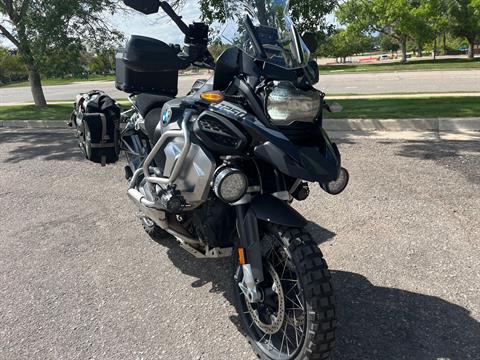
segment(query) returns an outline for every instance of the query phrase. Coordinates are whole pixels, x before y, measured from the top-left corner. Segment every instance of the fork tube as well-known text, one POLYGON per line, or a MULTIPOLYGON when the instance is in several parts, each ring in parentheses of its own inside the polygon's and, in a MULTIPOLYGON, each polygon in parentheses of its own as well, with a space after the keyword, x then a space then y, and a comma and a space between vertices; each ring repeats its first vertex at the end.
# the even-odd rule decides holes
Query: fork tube
POLYGON ((264 280, 262 256, 260 242, 260 237, 257 218, 252 210, 250 209, 248 204, 244 204, 235 206, 237 218, 237 228, 240 241, 238 245, 245 250, 246 256, 246 262, 251 265, 253 275, 257 284, 262 282, 264 280))

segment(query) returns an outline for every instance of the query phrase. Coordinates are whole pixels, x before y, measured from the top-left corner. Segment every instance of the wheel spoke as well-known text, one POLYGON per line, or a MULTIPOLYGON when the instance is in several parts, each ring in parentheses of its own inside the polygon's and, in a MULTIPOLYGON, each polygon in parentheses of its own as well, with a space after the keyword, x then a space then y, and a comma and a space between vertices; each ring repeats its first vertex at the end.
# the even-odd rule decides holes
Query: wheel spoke
POLYGON ((274 256, 278 259, 278 263, 275 265, 279 265, 281 264, 283 260, 282 259, 274 247, 272 247, 272 253, 276 255, 274 256))
POLYGON ((298 310, 303 311, 303 309, 299 307, 288 307, 290 308, 286 308, 286 310, 298 310))
POLYGON ((280 352, 282 352, 283 346, 284 341, 286 333, 285 332, 284 330, 281 343, 280 352))
POLYGON ((297 348, 299 344, 298 338, 298 334, 297 329, 295 325, 296 325, 296 321, 295 310, 293 313, 294 320, 294 324, 293 327, 295 331, 296 344, 297 348))
POLYGON ((292 299, 285 294, 284 293, 284 297, 290 301, 295 305, 302 309, 303 312, 304 310, 303 306, 295 302, 296 301, 292 299))
POLYGON ((289 343, 288 334, 287 336, 287 331, 288 325, 286 324, 284 328, 284 333, 286 336, 286 340, 287 340, 286 344, 287 350, 287 356, 289 356, 290 355, 288 343, 289 343))
POLYGON ((298 286, 298 281, 296 281, 295 285, 294 285, 284 294, 287 295, 294 289, 294 288, 298 286))
MULTIPOLYGON (((299 303, 302 304, 302 302, 300 298, 299 297, 298 293, 295 294, 295 295, 299 303)), ((302 310, 304 310, 303 306, 301 306, 302 308, 302 310)))
POLYGON ((265 334, 260 338, 259 342, 263 342, 262 341, 267 335, 267 333, 263 333, 265 334))
POLYGON ((285 272, 287 265, 287 259, 285 259, 284 264, 284 265, 281 276, 280 275, 280 279, 282 279, 285 273, 285 272))

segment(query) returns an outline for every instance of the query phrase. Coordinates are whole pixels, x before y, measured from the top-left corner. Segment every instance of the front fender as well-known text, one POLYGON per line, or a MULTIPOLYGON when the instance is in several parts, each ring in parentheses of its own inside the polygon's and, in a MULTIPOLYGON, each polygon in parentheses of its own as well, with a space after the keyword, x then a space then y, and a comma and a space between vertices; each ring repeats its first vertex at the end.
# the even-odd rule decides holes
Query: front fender
POLYGON ((256 197, 255 197, 250 205, 251 210, 253 211, 257 219, 279 225, 291 227, 305 227, 308 223, 305 218, 288 204, 271 195, 261 195, 256 197))

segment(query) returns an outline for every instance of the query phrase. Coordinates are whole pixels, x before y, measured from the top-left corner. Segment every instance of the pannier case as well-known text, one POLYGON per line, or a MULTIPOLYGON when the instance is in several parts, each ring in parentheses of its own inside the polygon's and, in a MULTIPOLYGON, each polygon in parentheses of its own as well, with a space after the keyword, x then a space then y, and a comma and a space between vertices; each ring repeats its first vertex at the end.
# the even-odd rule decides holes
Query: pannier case
POLYGON ((122 91, 134 94, 145 93, 160 94, 175 97, 178 92, 178 70, 186 67, 186 64, 177 56, 177 52, 174 48, 159 40, 141 36, 133 36, 130 39, 125 48, 121 48, 117 50, 116 59, 116 88, 122 91))
POLYGON ((87 94, 80 94, 77 98, 75 105, 75 109, 72 115, 72 123, 74 123, 77 130, 77 136, 79 140, 79 145, 88 160, 104 165, 117 162, 120 148, 119 143, 120 108, 114 100, 100 91, 93 91, 87 94))

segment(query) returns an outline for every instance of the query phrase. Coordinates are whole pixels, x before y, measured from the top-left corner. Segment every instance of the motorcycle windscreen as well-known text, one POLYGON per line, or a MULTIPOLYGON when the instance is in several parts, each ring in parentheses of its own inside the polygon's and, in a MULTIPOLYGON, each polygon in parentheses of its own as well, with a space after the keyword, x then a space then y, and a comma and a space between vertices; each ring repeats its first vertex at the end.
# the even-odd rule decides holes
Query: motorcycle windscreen
POLYGON ((224 0, 224 7, 225 20, 223 28, 219 32, 218 42, 234 45, 252 57, 283 68, 292 69, 305 67, 309 62, 311 55, 307 46, 299 34, 291 17, 288 0, 264 0, 260 1, 248 0, 224 0))

